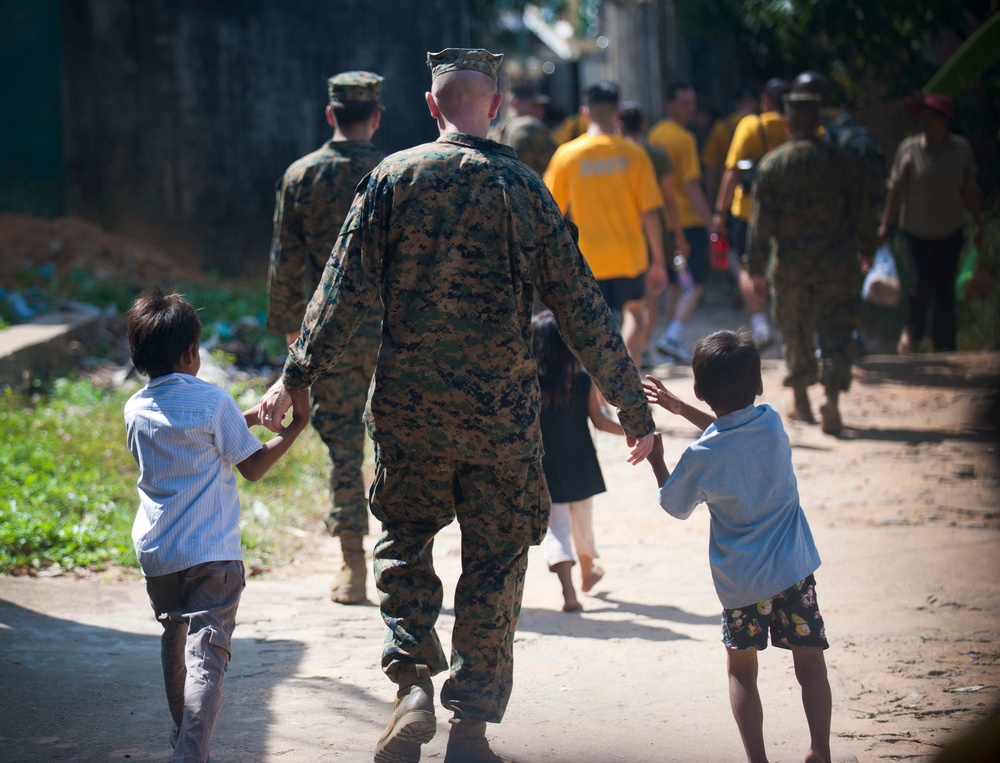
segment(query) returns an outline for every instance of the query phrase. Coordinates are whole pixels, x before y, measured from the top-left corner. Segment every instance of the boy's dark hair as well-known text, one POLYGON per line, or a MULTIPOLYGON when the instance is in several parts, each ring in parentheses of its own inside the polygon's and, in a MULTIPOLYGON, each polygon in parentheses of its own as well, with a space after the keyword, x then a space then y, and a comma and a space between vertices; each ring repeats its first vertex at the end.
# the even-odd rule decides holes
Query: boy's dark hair
POLYGON ((583 91, 583 103, 589 106, 597 104, 618 104, 620 98, 618 86, 615 83, 607 81, 603 81, 591 85, 583 91))
POLYGON ((624 131, 630 134, 634 134, 640 132, 643 126, 644 116, 639 102, 635 101, 626 101, 621 104, 619 118, 624 131))
POLYGON ((132 362, 137 370, 152 379, 173 372, 179 362, 183 352, 200 338, 201 326, 196 310, 178 293, 165 294, 159 287, 142 293, 135 301, 127 315, 127 329, 132 362))
POLYGON ((714 411, 726 413, 747 407, 754 402, 761 384, 761 361, 751 333, 744 328, 737 331, 725 330, 718 331, 704 337, 697 342, 694 349, 692 364, 696 394, 706 402, 714 411))
POLYGON ((691 85, 685 81, 675 80, 669 84, 666 90, 665 99, 668 101, 672 102, 676 101, 678 92, 689 90, 691 89, 691 85))
POLYGON ((569 401, 574 377, 580 372, 581 365, 562 338, 552 311, 544 310, 532 318, 533 340, 533 351, 542 398, 542 406, 546 408, 564 404, 569 401))
POLYGON ((348 101, 338 106, 330 105, 338 125, 343 129, 368 120, 379 108, 379 104, 373 101, 369 102, 348 101))

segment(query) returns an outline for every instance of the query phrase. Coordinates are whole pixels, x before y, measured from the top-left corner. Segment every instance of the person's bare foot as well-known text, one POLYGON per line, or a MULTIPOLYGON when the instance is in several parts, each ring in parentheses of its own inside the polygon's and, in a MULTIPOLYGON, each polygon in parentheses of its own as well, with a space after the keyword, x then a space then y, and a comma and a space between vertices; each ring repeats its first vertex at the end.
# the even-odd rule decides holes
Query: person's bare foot
POLYGON ((589 592, 603 577, 605 573, 604 569, 598 564, 597 564, 593 558, 580 555, 581 577, 582 579, 581 590, 585 593, 589 592))
POLYGON ((572 583, 571 573, 571 569, 574 563, 571 561, 564 561, 554 565, 549 569, 556 574, 560 582, 564 599, 563 611, 570 612, 581 610, 582 606, 579 601, 572 583))

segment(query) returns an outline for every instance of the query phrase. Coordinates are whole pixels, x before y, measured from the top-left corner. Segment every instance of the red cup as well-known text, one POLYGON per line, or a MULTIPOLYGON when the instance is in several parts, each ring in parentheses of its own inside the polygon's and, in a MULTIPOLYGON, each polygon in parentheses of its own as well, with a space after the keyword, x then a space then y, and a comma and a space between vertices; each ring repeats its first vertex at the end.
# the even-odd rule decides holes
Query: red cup
POLYGON ((711 234, 710 239, 710 265, 712 269, 719 270, 727 270, 729 266, 728 259, 728 242, 717 234, 711 234))

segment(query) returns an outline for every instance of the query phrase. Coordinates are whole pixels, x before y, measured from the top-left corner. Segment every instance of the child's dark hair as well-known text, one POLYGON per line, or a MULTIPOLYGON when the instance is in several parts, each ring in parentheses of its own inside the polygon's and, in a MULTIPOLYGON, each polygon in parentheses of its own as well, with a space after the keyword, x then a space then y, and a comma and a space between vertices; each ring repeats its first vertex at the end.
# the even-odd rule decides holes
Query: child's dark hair
POLYGON ((536 363, 543 407, 549 407, 565 404, 570 398, 573 380, 582 368, 578 360, 572 353, 560 335, 556 321, 550 310, 544 310, 532 318, 533 337, 533 352, 536 363))
POLYGON ((727 413, 747 407, 754 402, 761 384, 761 365, 760 356, 750 332, 743 327, 737 331, 721 330, 704 337, 696 343, 693 354, 692 366, 696 393, 716 412, 727 413))
POLYGON ((160 287, 141 293, 127 313, 127 327, 131 358, 136 369, 150 378, 155 378, 173 372, 179 362, 183 352, 200 338, 201 324, 196 311, 179 293, 164 294, 160 287))

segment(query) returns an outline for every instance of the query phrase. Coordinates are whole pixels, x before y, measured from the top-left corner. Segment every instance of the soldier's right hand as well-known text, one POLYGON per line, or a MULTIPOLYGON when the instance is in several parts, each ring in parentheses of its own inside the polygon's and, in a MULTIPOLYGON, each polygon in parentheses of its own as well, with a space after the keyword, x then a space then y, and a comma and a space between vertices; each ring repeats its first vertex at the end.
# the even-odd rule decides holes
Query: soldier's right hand
POLYGON ((280 378, 272 387, 267 390, 261 400, 259 407, 260 424, 272 432, 278 433, 282 431, 282 421, 286 412, 292 404, 292 399, 280 378))

